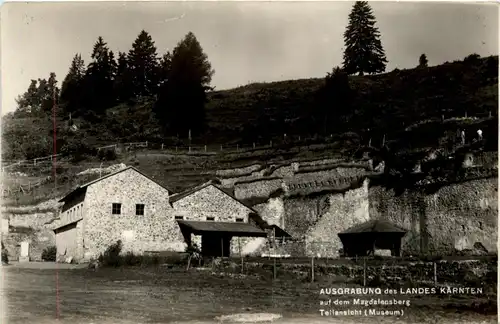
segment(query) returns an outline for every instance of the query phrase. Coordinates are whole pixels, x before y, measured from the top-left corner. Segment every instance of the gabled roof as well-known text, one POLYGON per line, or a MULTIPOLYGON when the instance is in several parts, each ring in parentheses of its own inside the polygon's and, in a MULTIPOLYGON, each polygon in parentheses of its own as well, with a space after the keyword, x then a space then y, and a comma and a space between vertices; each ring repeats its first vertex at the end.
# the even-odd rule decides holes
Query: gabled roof
POLYGON ((400 228, 389 222, 384 220, 371 220, 366 222, 356 225, 338 234, 339 235, 349 234, 370 233, 396 233, 405 234, 407 231, 401 228, 400 228))
POLYGON ((243 236, 262 237, 266 237, 267 233, 263 230, 249 223, 229 222, 201 221, 191 221, 177 220, 178 223, 181 229, 185 229, 196 235, 212 233, 210 234, 227 234, 235 236, 243 236))
POLYGON ((129 167, 124 168, 112 173, 108 174, 104 176, 79 186, 75 189, 67 194, 62 198, 58 201, 63 202, 67 200, 69 197, 73 196, 77 193, 86 190, 87 187, 100 181, 118 174, 124 171, 132 169, 148 179, 154 182, 160 186, 168 191, 170 191, 171 190, 162 185, 134 167, 133 166, 129 166, 129 167))
POLYGON ((171 195, 169 198, 170 203, 174 203, 208 187, 212 186, 214 187, 242 205, 246 207, 254 213, 258 214, 258 212, 251 206, 245 203, 238 199, 233 195, 229 189, 222 188, 218 186, 216 181, 211 180, 196 187, 194 187, 183 192, 171 195))

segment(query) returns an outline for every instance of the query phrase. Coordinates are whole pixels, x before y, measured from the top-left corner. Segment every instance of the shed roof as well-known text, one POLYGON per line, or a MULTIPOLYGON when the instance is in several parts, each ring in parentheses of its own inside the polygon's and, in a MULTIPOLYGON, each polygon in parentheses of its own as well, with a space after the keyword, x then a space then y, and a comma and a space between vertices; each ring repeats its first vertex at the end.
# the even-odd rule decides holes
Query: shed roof
POLYGON ((366 222, 356 225, 348 229, 343 232, 339 233, 339 235, 347 234, 370 233, 398 233, 405 234, 407 231, 387 221, 383 220, 371 220, 366 222))
POLYGON ((60 202, 64 202, 69 198, 80 192, 85 191, 87 187, 91 185, 100 181, 118 174, 124 171, 132 169, 148 179, 154 182, 160 186, 168 191, 170 191, 171 190, 167 188, 145 174, 134 167, 133 166, 129 166, 129 167, 124 168, 112 173, 106 175, 97 179, 91 181, 85 184, 79 186, 75 189, 70 192, 58 201, 60 202))
POLYGON ((277 237, 281 238, 282 237, 292 237, 290 234, 283 229, 277 225, 275 224, 271 224, 273 225, 269 225, 269 229, 274 230, 274 236, 277 237))
POLYGON ((228 234, 234 236, 266 237, 267 233, 263 230, 249 223, 227 222, 203 221, 189 221, 179 220, 177 221, 181 229, 186 229, 190 232, 196 235, 212 233, 210 234, 228 234))

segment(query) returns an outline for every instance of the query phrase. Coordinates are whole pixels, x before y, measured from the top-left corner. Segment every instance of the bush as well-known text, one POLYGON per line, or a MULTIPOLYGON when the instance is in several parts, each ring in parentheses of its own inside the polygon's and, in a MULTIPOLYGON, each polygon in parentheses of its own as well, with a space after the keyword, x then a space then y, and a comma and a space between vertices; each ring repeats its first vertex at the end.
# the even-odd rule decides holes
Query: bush
POLYGON ((42 253, 42 255, 41 257, 43 261, 56 262, 57 250, 56 246, 51 246, 46 248, 45 248, 42 253))
POLYGON ((113 149, 102 149, 98 151, 97 155, 100 160, 107 161, 112 161, 117 159, 117 154, 115 150, 113 149))
POLYGON ((110 245, 103 254, 100 255, 98 259, 99 263, 103 266, 117 267, 123 265, 124 260, 120 255, 123 246, 121 240, 119 240, 114 244, 110 245))
POLYGON ((9 262, 8 253, 6 249, 2 249, 1 256, 2 265, 3 264, 8 264, 9 262))

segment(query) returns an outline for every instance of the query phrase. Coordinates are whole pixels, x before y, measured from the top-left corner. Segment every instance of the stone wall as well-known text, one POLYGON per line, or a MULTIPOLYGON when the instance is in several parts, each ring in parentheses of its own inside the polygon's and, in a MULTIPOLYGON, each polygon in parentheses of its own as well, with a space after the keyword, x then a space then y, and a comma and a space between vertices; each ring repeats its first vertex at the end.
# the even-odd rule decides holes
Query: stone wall
POLYGON ((8 253, 9 261, 16 261, 19 259, 20 251, 20 243, 24 241, 29 242, 29 256, 31 261, 42 261, 42 252, 47 248, 55 245, 55 235, 51 230, 45 229, 40 229, 28 232, 16 232, 15 229, 8 233, 2 234, 2 240, 8 253))
MULTIPOLYGON (((277 225, 281 227, 286 226, 284 223, 285 208, 285 204, 282 197, 275 198, 271 198, 264 203, 253 206, 253 209, 257 211, 264 221, 271 225, 277 225)), ((244 255, 261 254, 266 248, 267 240, 264 238, 255 238, 253 239, 249 239, 243 246, 242 250, 244 255)))
POLYGON ((231 169, 216 170, 216 175, 219 177, 236 177, 249 174, 250 173, 252 173, 261 169, 261 165, 257 164, 254 164, 249 166, 241 168, 231 169))
POLYGON ((169 191, 132 169, 129 169, 90 185, 87 189, 84 206, 83 235, 83 254, 86 259, 104 252, 108 246, 121 239, 123 243, 123 252, 130 251, 136 253, 142 253, 147 251, 184 250, 185 242, 179 240, 180 236, 180 230, 174 218, 174 211, 169 202, 169 191), (112 203, 122 203, 121 215, 112 215, 112 203), (145 204, 144 215, 136 216, 136 204, 145 204))
POLYGON ((262 179, 251 181, 239 182, 235 183, 234 188, 234 194, 237 199, 246 199, 256 197, 269 197, 269 195, 282 187, 283 181, 281 178, 273 178, 271 179, 262 179))
POLYGON ((55 245, 55 236, 51 228, 51 222, 56 218, 57 214, 56 209, 59 205, 56 200, 50 200, 34 206, 6 207, 2 207, 2 240, 8 252, 10 260, 18 260, 20 251, 20 243, 24 241, 29 242, 29 252, 30 260, 35 261, 41 261, 41 256, 44 249, 55 245))
POLYGON ((335 257, 339 257, 339 251, 343 246, 337 234, 347 229, 352 226, 369 220, 368 184, 368 180, 365 180, 361 188, 348 191, 343 194, 330 194, 316 198, 317 203, 321 205, 320 199, 324 201, 324 206, 320 210, 320 214, 317 220, 307 230, 305 234, 306 252, 307 256, 335 257))
POLYGON ((426 252, 440 254, 451 254, 456 250, 473 249, 476 242, 480 243, 489 251, 497 251, 498 183, 497 178, 470 181, 444 186, 433 194, 420 194, 414 191, 406 191, 398 195, 392 190, 387 190, 379 186, 370 187, 370 218, 386 218, 409 231, 403 240, 403 252, 411 253, 426 252))

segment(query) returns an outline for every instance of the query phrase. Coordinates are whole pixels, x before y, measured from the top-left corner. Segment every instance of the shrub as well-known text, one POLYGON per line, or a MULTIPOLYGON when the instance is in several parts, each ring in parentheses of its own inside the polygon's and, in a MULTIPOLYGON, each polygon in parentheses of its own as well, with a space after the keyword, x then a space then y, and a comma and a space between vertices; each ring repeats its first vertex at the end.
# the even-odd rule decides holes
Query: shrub
POLYGON ((56 261, 57 251, 57 250, 56 246, 52 246, 45 248, 42 253, 42 255, 41 257, 43 261, 47 261, 54 262, 56 261))
POLYGON ((6 249, 2 249, 1 254, 1 258, 2 264, 8 264, 9 262, 8 253, 6 249))
POLYGON ((98 151, 97 155, 100 160, 107 161, 112 161, 117 159, 117 154, 115 150, 113 149, 102 149, 98 151))
POLYGON ((143 260, 142 260, 143 258, 134 254, 131 252, 127 252, 123 258, 123 263, 128 266, 136 266, 141 264, 143 260))
POLYGON ((99 256, 98 260, 101 265, 102 263, 102 266, 106 266, 117 267, 122 265, 124 260, 123 259, 120 255, 123 246, 121 240, 118 240, 116 243, 109 246, 104 253, 99 256))

